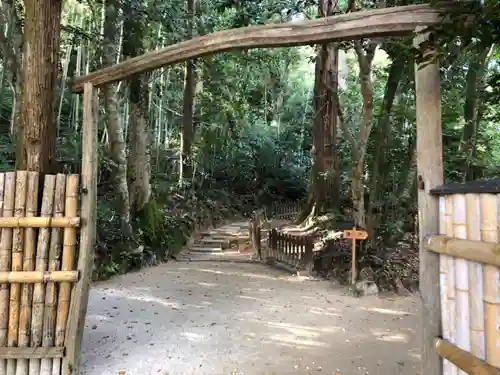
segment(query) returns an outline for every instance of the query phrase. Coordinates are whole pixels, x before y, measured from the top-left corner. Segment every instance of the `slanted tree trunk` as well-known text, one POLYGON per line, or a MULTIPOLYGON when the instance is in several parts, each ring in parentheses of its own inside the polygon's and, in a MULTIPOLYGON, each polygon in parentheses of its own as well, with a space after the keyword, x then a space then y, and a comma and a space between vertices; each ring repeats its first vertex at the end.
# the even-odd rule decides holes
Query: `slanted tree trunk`
POLYGON ((21 120, 19 126, 16 149, 16 168, 51 173, 56 171, 55 149, 56 141, 56 125, 54 119, 54 106, 56 94, 61 12, 62 1, 58 0, 25 0, 24 38, 22 72, 22 99, 20 109, 21 120))
MULTIPOLYGON (((184 84, 183 109, 183 116, 181 128, 180 156, 179 171, 179 186, 189 185, 193 177, 193 163, 192 146, 194 139, 194 117, 195 107, 194 109, 197 81, 196 77, 197 71, 195 60, 188 60, 186 64, 184 84)), ((194 34, 196 19, 196 0, 187 0, 186 9, 188 16, 188 23, 187 27, 191 38, 194 34)))
POLYGON ((370 42, 365 50, 359 42, 355 42, 355 51, 358 59, 359 69, 359 79, 363 102, 361 122, 357 136, 352 135, 345 122, 340 118, 340 122, 344 134, 351 144, 351 158, 352 164, 351 169, 352 173, 351 186, 351 190, 353 205, 353 219, 357 225, 366 228, 366 216, 364 194, 363 175, 365 158, 368 141, 372 127, 373 117, 373 86, 371 78, 372 64, 373 59, 377 46, 377 42, 370 42))
MULTIPOLYGON (((135 76, 129 80, 128 91, 128 98, 130 103, 129 136, 128 178, 130 209, 132 219, 144 207, 151 197, 151 191, 150 176, 151 172, 150 159, 150 151, 148 118, 148 73, 141 76, 135 76)), ((145 29, 147 24, 142 2, 130 2, 124 7, 123 48, 124 57, 133 57, 145 53, 144 43, 145 29)))
POLYGON ((390 141, 390 117, 394 101, 399 84, 403 75, 404 68, 406 64, 406 58, 403 53, 399 53, 393 60, 390 67, 384 95, 380 111, 378 117, 377 125, 372 136, 374 140, 375 150, 371 168, 369 202, 369 208, 367 211, 367 228, 372 241, 376 241, 376 230, 380 223, 382 217, 384 196, 388 170, 390 170, 387 165, 390 161, 387 157, 387 151, 390 141))
MULTIPOLYGON (((116 207, 119 213, 122 231, 127 236, 131 234, 130 219, 129 192, 127 181, 127 169, 126 146, 123 127, 120 121, 120 117, 116 97, 116 84, 110 84, 103 87, 101 93, 105 111, 105 120, 109 143, 109 153, 113 163, 113 180, 114 186, 116 207)), ((108 66, 113 65, 116 61, 118 50, 119 36, 118 19, 119 3, 115 0, 106 0, 103 32, 102 59, 102 66, 108 66)))

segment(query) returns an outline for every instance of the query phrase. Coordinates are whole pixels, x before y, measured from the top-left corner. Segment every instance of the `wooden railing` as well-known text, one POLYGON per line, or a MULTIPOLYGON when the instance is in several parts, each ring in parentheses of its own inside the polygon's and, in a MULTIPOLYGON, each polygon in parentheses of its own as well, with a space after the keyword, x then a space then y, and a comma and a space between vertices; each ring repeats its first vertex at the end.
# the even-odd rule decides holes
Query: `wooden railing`
POLYGON ((269 231, 268 241, 267 258, 280 262, 297 269, 311 271, 313 263, 313 250, 314 244, 312 236, 302 235, 295 235, 279 232, 276 228, 269 231))
POLYGON ((291 202, 276 202, 271 205, 258 210, 253 210, 249 223, 249 236, 254 250, 258 255, 260 259, 263 259, 262 254, 262 248, 261 244, 262 236, 263 224, 270 219, 276 219, 280 220, 293 219, 300 211, 301 201, 295 201, 291 202))

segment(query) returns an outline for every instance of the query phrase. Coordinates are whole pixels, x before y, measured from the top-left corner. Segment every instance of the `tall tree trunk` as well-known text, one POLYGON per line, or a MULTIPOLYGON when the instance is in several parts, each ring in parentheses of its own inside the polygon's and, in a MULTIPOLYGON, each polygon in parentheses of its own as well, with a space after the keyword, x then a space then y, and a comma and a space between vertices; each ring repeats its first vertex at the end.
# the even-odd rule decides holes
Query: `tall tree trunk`
POLYGON ((323 118, 325 141, 325 169, 326 175, 325 208, 329 210, 338 210, 339 206, 339 179, 337 143, 338 109, 339 103, 337 102, 338 94, 338 44, 330 44, 326 46, 327 64, 323 73, 324 100, 323 111, 323 118))
MULTIPOLYGON (((141 76, 135 76, 129 80, 128 95, 130 107, 129 149, 128 166, 128 174, 129 196, 131 214, 133 218, 145 206, 151 196, 150 173, 151 175, 149 132, 147 115, 148 105, 148 73, 141 76)), ((144 35, 147 24, 143 10, 144 6, 143 2, 130 2, 124 7, 123 48, 123 54, 127 57, 134 57, 144 53, 144 35)))
POLYGON ((56 134, 56 128, 54 120, 54 105, 56 97, 58 58, 60 35, 61 7, 63 3, 59 0, 25 0, 24 40, 23 51, 22 78, 22 100, 20 110, 21 118, 20 125, 22 137, 18 137, 16 152, 16 168, 51 173, 55 172, 56 166, 55 156, 56 134))
MULTIPOLYGON (((127 169, 126 146, 123 128, 120 122, 120 118, 116 96, 116 84, 111 84, 103 87, 101 93, 105 111, 105 119, 109 142, 109 150, 110 156, 113 162, 113 175, 116 207, 119 213, 122 231, 127 236, 131 234, 130 219, 129 192, 127 181, 127 169)), ((119 5, 116 0, 107 0, 106 3, 103 32, 102 62, 103 66, 109 66, 114 64, 117 58, 119 38, 118 17, 119 5)))
MULTIPOLYGON (((184 84, 183 109, 183 116, 181 128, 180 153, 179 174, 179 186, 189 185, 193 177, 193 163, 192 146, 194 139, 194 107, 197 82, 196 78, 197 70, 195 60, 188 60, 186 64, 184 84)), ((186 7, 188 18, 188 23, 187 28, 191 38, 194 34, 196 19, 196 0, 187 0, 186 7)))
MULTIPOLYGON (((311 152, 312 164, 309 187, 308 203, 298 218, 301 221, 311 218, 322 212, 328 211, 338 207, 339 190, 337 164, 337 138, 338 88, 338 44, 323 44, 318 48, 315 65, 315 82, 313 94, 313 144, 311 152)), ((318 6, 318 10, 321 17, 326 17, 333 14, 335 5, 329 1, 321 1, 318 6)))
POLYGON ((492 46, 481 46, 479 51, 471 57, 466 77, 466 86, 465 93, 466 99, 464 105, 464 115, 465 125, 463 130, 462 139, 460 146, 461 151, 465 153, 466 159, 463 170, 463 177, 464 181, 468 181, 474 179, 474 172, 472 166, 474 161, 479 122, 479 89, 484 86, 484 81, 487 63, 487 58, 492 46))
POLYGON ((381 108, 378 117, 378 121, 373 135, 375 146, 375 150, 371 170, 369 203, 369 209, 367 213, 367 227, 371 240, 376 241, 376 230, 380 223, 382 217, 383 207, 383 201, 388 170, 390 170, 387 165, 388 161, 386 150, 389 145, 390 123, 390 117, 394 101, 399 84, 401 80, 406 62, 406 58, 404 54, 398 54, 393 60, 390 67, 381 108))

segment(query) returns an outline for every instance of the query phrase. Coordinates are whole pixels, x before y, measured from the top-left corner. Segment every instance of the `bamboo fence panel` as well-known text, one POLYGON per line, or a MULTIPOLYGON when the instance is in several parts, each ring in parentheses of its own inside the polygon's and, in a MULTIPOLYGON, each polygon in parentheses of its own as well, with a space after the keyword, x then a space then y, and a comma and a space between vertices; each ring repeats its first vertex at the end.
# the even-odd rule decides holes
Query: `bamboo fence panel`
MULTIPOLYGON (((456 322, 455 343, 457 347, 466 351, 470 351, 470 318, 469 295, 468 270, 468 264, 467 260, 460 258, 455 258, 455 287, 456 309, 456 322)), ((464 194, 457 194, 453 196, 453 237, 462 239, 466 239, 467 235, 467 231, 466 224, 467 220, 466 203, 466 198, 464 194)), ((458 371, 458 375, 467 375, 462 369, 458 371)))
POLYGON ((62 362, 65 357, 65 340, 73 287, 78 280, 79 272, 75 267, 77 235, 80 219, 77 215, 78 211, 79 175, 44 175, 43 180, 42 200, 39 205, 39 194, 40 174, 36 172, 17 171, 0 174, 0 356, 0 375, 62 375, 62 362))
MULTIPOLYGON (((60 284, 57 313, 55 337, 55 346, 59 347, 64 345, 66 326, 69 310, 72 284, 68 282, 64 282, 60 284)), ((76 229, 72 227, 64 228, 64 234, 61 271, 69 271, 73 269, 76 257, 76 229)), ((65 198, 66 196, 65 207, 65 216, 74 218, 77 214, 79 175, 70 175, 67 180, 65 198)), ((61 371, 62 359, 54 359, 52 375, 59 375, 61 371)))
MULTIPOLYGON (((456 315, 457 317, 456 308, 456 273, 455 258, 450 256, 451 257, 447 257, 448 263, 448 283, 447 294, 448 322, 449 326, 450 342, 456 343, 456 328, 457 324, 456 315)), ((447 227, 446 231, 448 236, 453 236, 454 234, 453 212, 454 214, 453 196, 446 196, 446 203, 447 227)), ((446 375, 457 375, 458 371, 458 368, 450 363, 449 374, 446 375)))
MULTIPOLYGON (((9 323, 8 332, 8 347, 17 347, 18 343, 19 325, 20 296, 21 284, 10 284, 10 291, 9 323)), ((26 211, 27 185, 28 172, 24 171, 16 171, 15 203, 14 216, 19 217, 24 216, 26 211)), ((11 271, 22 271, 24 239, 24 228, 14 228, 12 236, 12 260, 11 271)), ((7 359, 7 375, 16 375, 16 359, 7 359)))
MULTIPOLYGON (((42 342, 43 317, 45 297, 45 283, 37 283, 34 287, 32 314, 32 319, 31 342, 33 347, 42 347, 42 342)), ((45 272, 48 267, 48 256, 50 241, 50 228, 41 228, 39 231, 36 258, 36 271, 45 272)), ((56 181, 56 176, 52 175, 46 175, 44 181, 43 195, 42 199, 41 212, 41 217, 51 217, 53 212, 54 197, 56 181)), ((36 375, 40 373, 40 359, 30 359, 29 374, 36 375)))
MULTIPOLYGON (((3 214, 4 198, 4 191, 5 177, 5 173, 0 173, 0 216, 1 218, 3 214)), ((1 236, 2 228, 0 228, 0 238, 1 236)))
MULTIPOLYGON (((484 293, 483 297, 484 303, 484 322, 486 334, 485 341, 485 349, 486 361, 493 366, 500 368, 500 272, 499 268, 492 265, 484 265, 483 279, 484 293)), ((500 194, 481 194, 481 237, 482 241, 496 243, 500 243, 500 194)))
MULTIPOLYGON (((482 360, 485 360, 485 343, 484 320, 483 297, 483 264, 469 260, 468 262, 470 317, 470 337, 471 353, 476 357, 482 360)), ((479 194, 466 194, 467 214, 467 234, 466 238, 470 240, 481 241, 481 203, 479 194)))
MULTIPOLYGON (((43 332, 42 347, 53 347, 55 339, 55 332, 57 300, 57 285, 54 283, 47 283, 46 290, 43 319, 43 332)), ((52 228, 51 234, 51 238, 48 261, 48 271, 55 271, 58 269, 61 250, 61 228, 52 228)), ((57 174, 56 181, 53 216, 56 217, 63 217, 65 203, 64 194, 66 187, 66 175, 62 174, 57 174)), ((40 375, 52 375, 53 365, 53 358, 42 358, 41 363, 40 375)))
MULTIPOLYGON (((2 284, 0 287, 0 346, 4 348, 7 344, 7 340, 9 319, 9 284, 2 284)), ((4 174, 4 187, 3 185, 4 197, 3 210, 2 215, 5 217, 9 217, 13 216, 15 199, 15 180, 16 176, 15 172, 8 172, 4 174)), ((12 229, 8 228, 2 228, 0 248, 0 271, 9 271, 11 268, 12 244, 12 229)), ((5 359, 0 359, 0 375, 5 375, 7 362, 5 359)))
MULTIPOLYGON (((453 340, 451 333, 449 302, 449 265, 452 260, 452 257, 445 255, 440 255, 440 280, 441 300, 442 322, 443 338, 449 340, 453 340)), ((451 210, 447 209, 452 206, 448 197, 442 196, 439 200, 439 230, 440 234, 445 235, 449 234, 448 229, 451 224, 451 210)), ((443 374, 450 374, 453 364, 446 359, 443 359, 443 374)))
MULTIPOLYGON (((484 361, 500 372, 500 273, 497 258, 500 241, 500 194, 488 194, 466 193, 445 195, 440 196, 439 214, 440 218, 440 236, 429 237, 427 250, 440 252, 440 279, 443 339, 450 343, 450 348, 454 345, 460 350, 469 353, 479 361, 484 361)), ((467 374, 467 372, 455 365, 443 356, 443 375, 467 374)))
MULTIPOLYGON (((19 320, 18 347, 28 347, 30 343, 30 333, 33 285, 29 283, 24 283, 22 287, 19 320)), ((39 174, 36 172, 28 172, 27 183, 26 217, 32 217, 36 216, 38 207, 38 190, 39 174)), ((35 236, 36 234, 34 228, 26 228, 24 234, 25 236, 24 241, 25 241, 22 271, 33 271, 34 269, 36 250, 35 236)), ((29 363, 28 359, 17 359, 17 365, 16 374, 23 375, 28 373, 29 363)))

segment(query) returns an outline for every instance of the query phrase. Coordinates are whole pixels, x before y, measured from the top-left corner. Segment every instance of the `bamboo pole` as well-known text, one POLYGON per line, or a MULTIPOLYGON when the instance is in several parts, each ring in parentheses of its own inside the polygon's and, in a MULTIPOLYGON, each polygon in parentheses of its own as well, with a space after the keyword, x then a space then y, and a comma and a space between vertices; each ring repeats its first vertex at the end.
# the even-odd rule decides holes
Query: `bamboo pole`
MULTIPOLYGON (((456 339, 457 324, 456 323, 456 296, 455 285, 456 275, 455 258, 451 256, 447 257, 448 283, 447 291, 448 295, 447 301, 448 313, 448 320, 450 339, 449 337, 450 342, 455 343, 456 339)), ((446 224, 447 224, 446 233, 449 236, 453 236, 454 232, 453 219, 453 196, 449 195, 446 199, 446 215, 447 219, 446 224)), ((443 375, 458 375, 458 368, 449 362, 448 373, 443 375)))
MULTIPOLYGON (((468 260, 469 284, 470 323, 470 339, 471 353, 480 359, 485 360, 485 344, 484 321, 483 296, 483 265, 479 262, 468 260)), ((475 241, 481 241, 481 212, 480 195, 476 194, 466 194, 467 214, 467 239, 475 241)), ((500 252, 498 257, 500 262, 500 252)))
MULTIPOLYGON (((471 351, 470 334, 470 318, 469 291, 468 260, 456 257, 455 262, 456 315, 456 337, 455 344, 460 348, 466 351, 471 351)), ((467 223, 466 198, 464 194, 455 194, 453 197, 453 231, 454 237, 461 239, 466 239, 467 235, 467 223)), ((458 375, 467 375, 461 370, 459 370, 458 375)))
POLYGON ((79 227, 80 223, 80 217, 59 217, 55 218, 49 217, 5 217, 0 219, 0 228, 74 228, 79 227))
MULTIPOLYGON (((8 338, 7 346, 18 346, 20 296, 21 284, 11 284, 10 289, 9 321, 8 338)), ((16 182, 15 205, 14 216, 25 216, 27 192, 27 179, 28 175, 26 171, 16 171, 16 182)), ((12 271, 22 271, 23 263, 23 251, 24 229, 18 228, 13 229, 12 248, 12 271)), ((16 371, 16 360, 9 359, 7 362, 7 375, 14 375, 16 371)))
MULTIPOLYGON (((57 296, 56 294, 57 288, 56 284, 49 282, 46 286, 45 300, 44 304, 42 342, 42 347, 50 347, 54 346, 54 334, 56 318, 57 296)), ((52 228, 51 232, 50 245, 48 257, 48 271, 57 271, 59 267, 59 262, 61 250, 61 229, 57 228, 52 228)), ((57 174, 55 187, 53 211, 53 217, 63 217, 65 200, 64 198, 66 185, 66 175, 62 174, 57 174)), ((41 359, 40 375, 52 375, 52 359, 48 358, 41 359)))
MULTIPOLYGON (((41 281, 35 284, 34 289, 32 312, 31 343, 32 347, 42 347, 42 338, 43 318, 45 295, 45 284, 41 281)), ((40 228, 38 235, 35 271, 45 274, 48 263, 48 254, 50 242, 50 228, 40 228)), ((56 175, 45 175, 44 182, 41 210, 42 217, 51 217, 53 212, 54 194, 56 179, 56 175)), ((30 375, 39 375, 40 371, 40 359, 30 359, 29 368, 30 375)))
MULTIPOLYGON (((22 285, 20 309, 19 321, 18 344, 19 347, 28 347, 30 343, 30 334, 33 284, 26 283, 22 285)), ((26 217, 32 217, 37 214, 38 204, 38 199, 39 173, 30 171, 27 178, 27 188, 26 217)), ((23 265, 22 271, 33 271, 34 267, 36 251, 35 231, 32 227, 25 229, 23 265)), ((28 375, 29 365, 28 359, 17 359, 16 375, 28 375)))
MULTIPOLYGON (((485 265, 483 269, 484 304, 485 322, 485 347, 486 361, 490 364, 500 368, 500 273, 499 268, 492 265, 485 265)), ((500 242, 500 194, 481 194, 481 216, 482 220, 481 225, 481 238, 483 241, 496 243, 500 242)))
MULTIPOLYGON (((7 340, 9 317, 9 284, 2 284, 0 287, 0 347, 5 347, 7 344, 7 340)), ((5 173, 4 196, 3 211, 2 213, 4 217, 12 216, 13 214, 15 198, 15 188, 16 172, 5 173)), ((12 229, 2 229, 0 247, 0 271, 10 271, 11 263, 12 241, 12 229)), ((6 375, 6 360, 0 360, 0 375, 6 375)))
MULTIPOLYGON (((449 256, 445 254, 440 254, 440 289, 442 324, 443 337, 446 339, 451 339, 450 326, 450 316, 448 300, 448 274, 449 256)), ((451 219, 447 214, 446 206, 449 197, 445 196, 441 196, 439 199, 439 233, 443 235, 447 234, 448 223, 451 219)), ((449 375, 452 364, 448 360, 444 359, 443 362, 443 375, 449 375)))
MULTIPOLYGON (((0 218, 2 218, 4 203, 4 191, 5 177, 5 173, 0 173, 0 218)), ((0 227, 0 237, 1 235, 2 227, 1 229, 0 227)))
POLYGON ((44 284, 49 283, 75 283, 78 279, 79 273, 75 269, 70 271, 18 271, 0 272, 0 283, 7 283, 12 284, 16 283, 25 284, 36 284, 40 283, 44 284))
MULTIPOLYGON (((58 301, 58 307, 55 337, 55 346, 64 346, 66 330, 66 325, 70 307, 72 283, 68 282, 64 282, 60 285, 58 301)), ((67 272, 73 270, 76 257, 76 228, 65 228, 64 233, 62 260, 61 270, 67 272)), ((78 175, 70 175, 67 179, 66 190, 65 215, 70 216, 76 216, 77 212, 79 177, 78 175)), ((60 375, 62 362, 61 359, 54 359, 52 375, 60 375)))
POLYGON ((500 369, 496 368, 476 357, 468 352, 463 350, 444 339, 435 339, 435 347, 438 354, 442 357, 447 359, 457 366, 462 372, 471 375, 500 375, 500 369))
MULTIPOLYGON (((437 235, 435 236, 428 236, 425 240, 425 248, 430 251, 463 259, 476 263, 488 264, 496 266, 500 266, 500 244, 499 244, 477 240, 464 240, 443 235, 437 235)), ((478 222, 480 219, 478 215, 478 222)))

